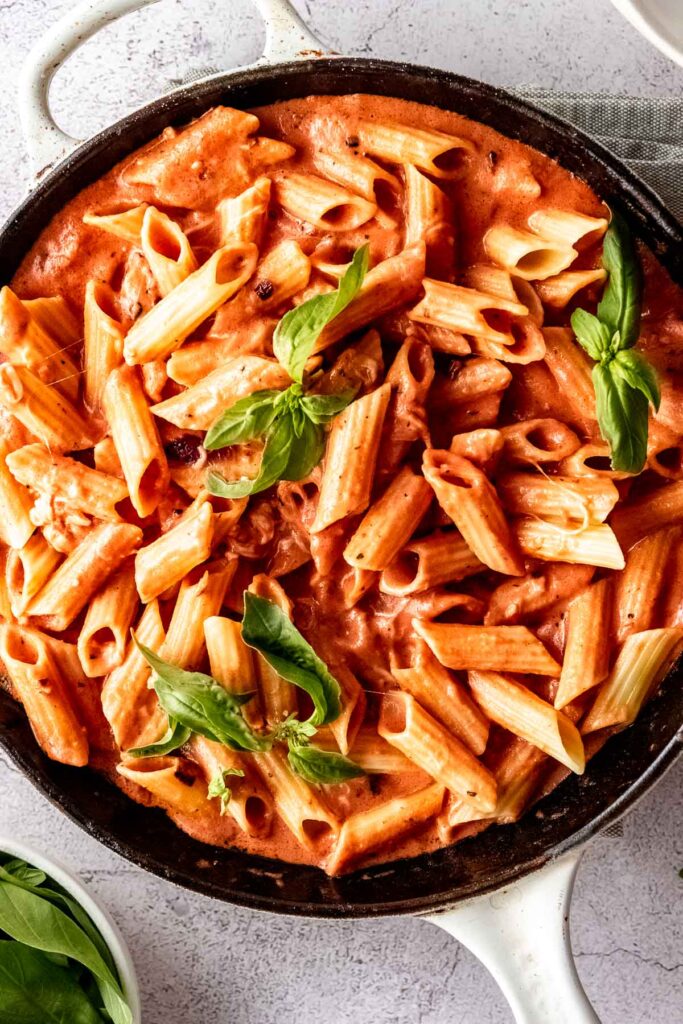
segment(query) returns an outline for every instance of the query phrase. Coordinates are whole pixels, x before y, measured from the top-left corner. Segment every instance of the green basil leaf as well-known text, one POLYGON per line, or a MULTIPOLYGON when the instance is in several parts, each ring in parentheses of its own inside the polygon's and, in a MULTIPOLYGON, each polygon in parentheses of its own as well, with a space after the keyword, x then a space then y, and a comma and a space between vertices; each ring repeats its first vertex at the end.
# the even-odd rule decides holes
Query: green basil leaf
POLYGON ((325 449, 325 433, 323 427, 316 424, 302 414, 303 418, 301 433, 293 442, 291 446, 289 459, 286 467, 281 475, 281 479, 292 481, 300 480, 308 476, 321 460, 325 449))
POLYGON ((267 436, 259 472, 254 479, 243 478, 236 481, 227 481, 216 472, 209 473, 207 480, 207 488, 212 495, 228 498, 240 498, 264 491, 280 480, 288 465, 294 440, 294 430, 291 415, 287 411, 276 419, 267 436))
POLYGON ((177 721, 169 718, 167 731, 159 740, 152 744, 137 748, 130 749, 127 753, 132 757, 141 758, 164 756, 174 751, 188 741, 191 735, 191 730, 177 721))
POLYGON ((291 310, 278 323, 273 336, 273 349, 275 355, 294 381, 302 383, 305 364, 325 326, 347 307, 359 292, 368 269, 370 247, 366 244, 356 251, 350 265, 341 278, 337 289, 331 293, 315 296, 291 310))
POLYGON ((618 352, 610 366, 612 373, 620 376, 634 389, 640 391, 658 411, 661 399, 660 388, 655 370, 642 354, 634 349, 630 348, 618 352))
POLYGON ((227 812, 232 793, 225 781, 226 776, 235 776, 244 777, 244 771, 233 768, 220 768, 212 778, 208 785, 207 796, 211 799, 216 797, 220 798, 220 813, 223 817, 227 812))
POLYGON ((132 1024, 132 1016, 117 980, 88 936, 73 920, 48 900, 13 884, 0 880, 0 930, 19 942, 41 951, 64 954, 87 968, 95 977, 105 1008, 115 1024, 132 1024))
POLYGON ((611 221, 604 238, 602 264, 609 273, 609 278, 597 310, 598 318, 609 327, 611 335, 618 331, 620 349, 631 348, 638 341, 641 310, 641 269, 635 245, 627 225, 621 216, 613 210, 611 221))
POLYGON ((242 631, 244 642, 258 651, 281 677, 306 691, 312 699, 315 710, 311 720, 314 725, 322 725, 334 720, 340 715, 340 686, 327 667, 282 610, 274 603, 246 591, 244 598, 244 613, 242 631))
POLYGON ((41 952, 19 942, 3 940, 0 944, 0 1024, 103 1024, 103 1020, 72 973, 67 969, 57 965, 41 952))
POLYGON ((596 407, 601 435, 610 444, 612 468, 636 474, 642 471, 647 454, 648 400, 641 392, 632 388, 623 378, 611 372, 612 363, 605 366, 598 364, 593 367, 592 376, 596 397, 596 407))
POLYGON ((276 727, 272 735, 273 740, 277 742, 285 742, 292 745, 303 746, 307 745, 311 738, 316 735, 317 730, 314 724, 310 721, 303 722, 299 720, 296 713, 291 714, 276 727))
POLYGON ((241 399, 221 414, 211 426, 205 437, 204 446, 207 450, 216 450, 231 445, 247 442, 262 436, 267 432, 276 416, 274 404, 282 393, 273 389, 256 392, 241 399))
POLYGON ((313 394, 303 396, 301 400, 301 407, 309 419, 316 424, 325 425, 346 408, 353 400, 357 392, 353 389, 339 393, 322 395, 313 394))
POLYGON ((171 719, 175 720, 192 732, 241 751, 256 751, 268 749, 270 741, 255 734, 242 716, 241 707, 252 698, 250 693, 234 694, 230 693, 210 676, 197 672, 189 672, 167 662, 136 640, 137 646, 155 673, 153 685, 161 706, 171 719))
POLYGON ((39 869, 18 858, 8 860, 2 864, 5 872, 17 879, 33 886, 38 886, 43 884, 47 879, 46 874, 39 869))
POLYGON ((359 766, 349 759, 338 753, 322 750, 313 746, 291 746, 288 756, 288 762, 293 772, 309 783, 318 784, 337 784, 366 774, 359 766))
POLYGON ((575 309, 571 317, 571 325, 578 341, 593 360, 599 362, 609 349, 611 337, 610 329, 596 317, 583 309, 575 309))

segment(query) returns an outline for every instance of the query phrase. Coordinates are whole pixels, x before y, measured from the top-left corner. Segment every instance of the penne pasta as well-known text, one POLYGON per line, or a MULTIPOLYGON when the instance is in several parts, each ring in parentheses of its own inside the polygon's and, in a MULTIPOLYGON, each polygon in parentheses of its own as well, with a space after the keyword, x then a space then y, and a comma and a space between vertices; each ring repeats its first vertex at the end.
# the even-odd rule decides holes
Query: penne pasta
POLYGON ((514 472, 498 478, 498 492, 504 506, 511 514, 521 516, 525 515, 541 517, 561 524, 573 522, 583 524, 604 522, 611 513, 619 498, 619 492, 611 480, 598 477, 584 477, 574 478, 562 475, 550 476, 532 473, 514 472))
POLYGON ((504 268, 511 274, 528 281, 540 281, 556 276, 567 269, 578 255, 576 250, 569 244, 544 238, 530 231, 516 229, 508 225, 501 224, 490 228, 484 238, 484 248, 489 258, 504 268))
POLYGON ((225 812, 232 817, 241 831, 250 836, 267 836, 271 831, 274 812, 273 798, 251 767, 247 759, 229 748, 196 734, 191 741, 189 749, 192 757, 202 770, 207 784, 226 770, 240 771, 243 775, 227 775, 226 782, 230 793, 225 812))
POLYGON ((610 579, 603 579, 587 588, 570 603, 567 613, 566 642, 562 670, 554 703, 556 709, 562 709, 582 694, 596 686, 605 679, 609 671, 610 653, 609 632, 610 606, 612 602, 612 584, 610 579))
POLYGON ((131 559, 122 565, 93 597, 90 603, 79 635, 77 649, 80 662, 84 675, 89 678, 104 676, 122 664, 125 658, 131 624, 138 607, 138 599, 135 585, 134 564, 131 559))
POLYGON ((611 519, 614 531, 623 549, 628 550, 648 534, 683 521, 683 481, 666 485, 616 510, 611 519))
POLYGON ((546 675, 557 679, 560 674, 560 666, 537 637, 527 627, 515 625, 489 626, 437 623, 424 621, 416 618, 412 620, 415 632, 426 642, 437 659, 443 666, 457 671, 474 669, 546 675))
POLYGON ((203 810, 207 802, 206 787, 200 779, 189 775, 183 768, 183 760, 176 757, 162 757, 129 763, 123 762, 117 766, 117 772, 127 780, 151 794, 161 806, 168 805, 172 810, 185 814, 197 814, 203 810))
POLYGON ((398 179, 373 161, 358 154, 350 155, 343 153, 322 150, 314 155, 315 166, 325 178, 345 187, 365 199, 383 213, 392 213, 396 211, 400 192, 400 183, 398 179))
POLYGON ((367 200, 342 187, 335 185, 315 175, 290 172, 279 177, 275 183, 275 193, 277 201, 284 210, 293 217, 311 224, 322 230, 335 231, 352 230, 358 228, 374 217, 377 211, 376 203, 367 200))
POLYGON ((427 177, 411 164, 404 166, 406 197, 405 245, 408 247, 424 241, 426 248, 426 269, 428 274, 437 269, 448 277, 453 271, 455 259, 455 234, 453 205, 447 195, 427 177))
POLYGON ((161 595, 183 579, 194 568, 209 558, 213 542, 214 516, 210 502, 197 500, 187 511, 173 528, 162 534, 150 544, 140 548, 135 557, 134 581, 140 600, 145 604, 161 595))
POLYGON ((237 559, 230 558, 226 560, 218 559, 196 569, 186 577, 180 587, 166 635, 159 652, 161 657, 179 667, 194 669, 200 665, 205 652, 204 621, 219 614, 237 566, 237 559))
POLYGON ((364 569, 381 571, 387 567, 415 531, 430 505, 433 493, 427 481, 405 466, 397 475, 382 496, 373 504, 352 536, 344 551, 344 558, 348 564, 364 569))
POLYGON ((358 139, 363 150, 388 162, 399 164, 412 164, 436 178, 453 179, 461 174, 464 160, 476 150, 473 144, 468 140, 436 131, 426 131, 405 125, 384 123, 362 120, 358 126, 358 139))
POLYGON ((279 747, 268 752, 254 754, 254 760, 266 786, 272 795, 276 812, 289 830, 304 847, 315 851, 324 849, 339 828, 338 820, 318 793, 302 779, 292 773, 288 765, 286 755, 279 747))
POLYGON ((258 691, 257 674, 252 651, 242 640, 241 624, 234 620, 219 616, 211 616, 204 621, 204 633, 212 676, 231 693, 252 693, 252 699, 243 706, 243 713, 251 727, 258 727, 263 724, 263 719, 258 691))
POLYGON ((641 632, 653 627, 657 608, 673 553, 674 546, 680 544, 681 530, 677 527, 671 527, 650 534, 629 550, 625 560, 625 567, 616 582, 614 605, 614 633, 617 644, 621 644, 630 633, 641 632))
POLYGON ((92 446, 93 441, 90 435, 90 427, 81 414, 56 388, 45 384, 28 369, 23 366, 5 363, 0 365, 0 404, 34 436, 52 450, 59 452, 79 450, 92 446))
POLYGON ((264 230, 271 193, 271 179, 262 175, 248 189, 234 197, 222 199, 216 207, 220 224, 220 245, 225 246, 233 242, 252 243, 260 247, 264 230))
POLYGON ((104 388, 111 371, 123 362, 123 350, 124 328, 116 314, 114 293, 108 285, 98 281, 89 281, 86 287, 84 310, 84 340, 83 357, 85 373, 84 380, 84 396, 87 407, 93 412, 100 413, 104 388))
POLYGON ((12 615, 18 619, 23 615, 31 599, 39 592, 61 560, 61 555, 47 541, 41 532, 35 532, 23 547, 8 551, 5 566, 5 582, 12 615))
MULTIPOLYGON (((581 443, 576 433, 561 421, 550 418, 537 418, 502 427, 501 432, 504 439, 504 455, 510 462, 535 465, 563 461, 577 451, 581 443)), ((561 465, 560 470, 571 476, 576 475, 561 465)))
POLYGON ((485 567, 457 531, 439 531, 406 545, 383 571, 379 583, 380 590, 384 593, 399 596, 422 592, 449 582, 456 582, 481 572, 485 567))
POLYGON ((30 516, 33 500, 28 490, 13 475, 7 461, 14 454, 12 442, 2 436, 0 440, 0 540, 9 547, 15 549, 23 549, 29 542, 35 530, 35 526, 30 516))
POLYGON ((561 309, 567 306, 576 295, 585 288, 605 282, 607 275, 604 269, 598 268, 592 270, 568 271, 535 283, 536 290, 543 303, 556 309, 561 309))
POLYGON ((577 563, 585 565, 601 566, 610 569, 623 569, 625 564, 623 552, 611 527, 604 523, 595 524, 576 530, 551 522, 546 522, 529 516, 515 521, 512 531, 520 548, 525 555, 548 561, 577 563))
MULTIPOLYGON (((261 704, 267 724, 271 727, 276 726, 297 710, 298 704, 296 689, 294 685, 281 677, 262 655, 258 654, 254 657, 261 704)), ((252 581, 249 588, 251 592, 278 605, 288 618, 292 618, 292 604, 279 583, 275 580, 263 574, 258 574, 252 581)))
POLYGON ((141 241, 142 226, 145 213, 148 207, 146 202, 135 207, 116 213, 104 215, 87 212, 84 216, 83 221, 86 225, 98 228, 135 245, 139 245, 141 241))
POLYGON ((505 346, 514 344, 515 340, 510 329, 513 317, 524 317, 528 312, 527 307, 518 302, 495 296, 488 295, 456 285, 425 278, 422 283, 425 291, 424 298, 407 314, 410 320, 444 328, 505 346), (503 331, 494 325, 507 318, 508 323, 503 331))
POLYGON ((69 401, 76 401, 79 388, 79 368, 72 358, 71 348, 78 341, 79 331, 75 339, 70 335, 74 325, 71 317, 62 305, 56 314, 52 305, 48 313, 45 303, 53 300, 34 300, 30 303, 20 300, 10 288, 6 286, 0 289, 0 350, 10 362, 27 368, 45 385, 52 385, 69 401), (65 323, 70 333, 65 345, 59 332, 65 323), (42 301, 43 305, 36 308, 35 301, 42 301))
POLYGON ((569 406, 572 424, 576 426, 585 434, 590 435, 595 432, 597 417, 594 387, 591 374, 591 364, 570 330, 565 328, 552 327, 543 329, 545 345, 545 362, 569 406))

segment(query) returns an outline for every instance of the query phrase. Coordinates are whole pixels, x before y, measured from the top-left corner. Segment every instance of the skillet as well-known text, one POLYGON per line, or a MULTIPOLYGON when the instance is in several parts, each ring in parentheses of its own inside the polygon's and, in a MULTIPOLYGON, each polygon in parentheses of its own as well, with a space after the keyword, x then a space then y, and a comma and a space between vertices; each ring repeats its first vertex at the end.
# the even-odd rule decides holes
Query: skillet
MULTIPOLYGON (((341 878, 329 878, 316 868, 292 865, 202 845, 176 828, 163 812, 135 805, 97 773, 51 762, 38 749, 23 712, 0 689, 0 742, 17 765, 48 798, 92 836, 142 868, 194 890, 231 903, 273 912, 335 918, 406 914, 429 916, 469 945, 496 975, 519 1021, 534 1024, 579 1024, 598 1021, 582 994, 569 953, 566 913, 581 845, 628 810, 677 758, 683 743, 683 671, 676 666, 631 729, 614 738, 589 762, 585 775, 568 779, 514 826, 496 826, 455 846, 409 860, 369 868, 341 878)), ((325 55, 285 0, 255 0, 267 25, 266 56, 248 69, 214 74, 152 102, 80 146, 56 127, 46 97, 53 73, 79 44, 111 20, 157 0, 87 0, 66 16, 33 50, 22 79, 21 112, 28 147, 36 165, 38 181, 0 233, 0 277, 8 281, 37 235, 66 202, 122 158, 172 124, 181 125, 219 103, 246 108, 312 94, 377 93, 443 107, 482 122, 545 153, 587 182, 603 200, 620 208, 633 230, 655 253, 677 283, 683 285, 683 231, 654 194, 608 152, 574 128, 493 87, 450 73, 396 62, 325 55)))

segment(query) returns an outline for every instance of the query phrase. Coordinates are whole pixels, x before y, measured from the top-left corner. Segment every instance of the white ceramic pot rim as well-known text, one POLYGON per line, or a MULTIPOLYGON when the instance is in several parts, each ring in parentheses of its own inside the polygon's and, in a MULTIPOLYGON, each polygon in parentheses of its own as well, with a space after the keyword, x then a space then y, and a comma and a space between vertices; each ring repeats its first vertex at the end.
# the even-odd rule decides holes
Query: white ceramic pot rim
POLYGON ((126 999, 130 1007, 134 1024, 141 1024, 141 1014, 139 990, 132 956, 118 927, 109 913, 90 893, 75 873, 68 867, 51 855, 44 854, 28 843, 0 834, 0 852, 21 859, 43 871, 67 891, 87 913, 102 936, 114 959, 126 999))
MULTIPOLYGON (((683 49, 681 45, 682 31, 675 32, 676 26, 667 24, 662 15, 668 20, 671 16, 666 12, 659 11, 657 4, 651 0, 612 0, 613 5, 626 17, 637 30, 671 60, 683 67, 683 49)), ((683 21, 683 6, 678 13, 674 12, 673 17, 680 17, 683 21)))

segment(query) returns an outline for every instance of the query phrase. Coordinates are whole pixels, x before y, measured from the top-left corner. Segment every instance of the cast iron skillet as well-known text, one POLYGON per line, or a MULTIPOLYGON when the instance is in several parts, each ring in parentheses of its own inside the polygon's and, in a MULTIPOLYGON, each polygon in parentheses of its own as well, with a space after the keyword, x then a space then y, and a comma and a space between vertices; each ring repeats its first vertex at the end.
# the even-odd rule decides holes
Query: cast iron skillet
MULTIPOLYGON (((496 826, 449 849, 331 879, 317 869, 293 865, 200 844, 177 829, 163 812, 136 805, 94 771, 67 767, 46 759, 37 746, 22 711, 3 693, 0 697, 0 743, 39 790, 96 839, 143 868, 189 888, 232 903, 279 912, 330 917, 352 917, 436 911, 518 879, 589 838, 625 812, 659 778, 680 752, 683 717, 683 673, 676 667, 632 727, 610 741, 588 765, 585 776, 569 778, 515 826, 496 826)), ((587 181, 601 198, 623 211, 635 234, 651 248, 679 284, 683 285, 683 232, 652 192, 601 147, 580 132, 496 88, 443 71, 378 60, 323 57, 215 76, 150 104, 88 141, 43 179, 0 233, 0 278, 9 281, 24 254, 53 215, 76 194, 137 147, 158 135, 168 124, 181 125, 217 103, 246 108, 313 94, 375 93, 421 102, 458 112, 532 145, 587 181)))

